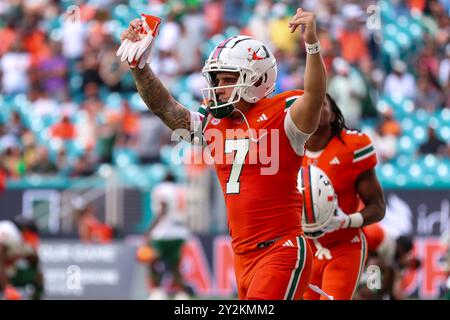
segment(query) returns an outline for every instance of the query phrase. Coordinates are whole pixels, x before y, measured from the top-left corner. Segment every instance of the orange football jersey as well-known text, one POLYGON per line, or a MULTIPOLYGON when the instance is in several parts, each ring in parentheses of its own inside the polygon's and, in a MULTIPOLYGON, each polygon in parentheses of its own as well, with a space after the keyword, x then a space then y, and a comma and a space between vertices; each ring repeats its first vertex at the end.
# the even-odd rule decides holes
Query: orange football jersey
POLYGON ((258 243, 289 235, 301 235, 301 220, 302 198, 297 188, 297 177, 302 157, 296 154, 289 141, 284 129, 284 121, 288 107, 304 92, 299 90, 293 90, 267 98, 261 100, 244 113, 248 123, 243 119, 233 119, 229 118, 219 119, 212 118, 207 124, 204 133, 206 142, 213 158, 218 177, 224 196, 227 209, 229 230, 232 238, 232 246, 235 253, 245 253, 256 249, 258 243))
MULTIPOLYGON (((338 205, 345 213, 350 214, 356 212, 360 207, 360 200, 356 188, 356 180, 361 173, 375 167, 377 162, 376 154, 370 138, 364 133, 354 130, 342 130, 341 135, 343 142, 337 137, 333 137, 325 148, 317 158, 310 158, 307 153, 303 158, 302 166, 306 166, 310 164, 315 165, 322 169, 328 176, 332 183, 338 198, 338 205)), ((340 242, 351 241, 358 233, 359 228, 349 228, 340 230, 326 234, 319 239, 320 243, 325 246, 329 246, 340 242)))

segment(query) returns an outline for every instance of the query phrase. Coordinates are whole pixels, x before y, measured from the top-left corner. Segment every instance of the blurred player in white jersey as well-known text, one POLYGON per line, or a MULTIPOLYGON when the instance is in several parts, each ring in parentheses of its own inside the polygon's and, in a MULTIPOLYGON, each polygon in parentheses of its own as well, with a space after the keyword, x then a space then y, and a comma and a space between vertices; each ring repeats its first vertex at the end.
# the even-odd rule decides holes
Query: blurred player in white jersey
POLYGON ((184 282, 180 270, 181 250, 183 245, 190 233, 187 223, 187 215, 184 189, 181 185, 177 184, 173 175, 169 173, 161 184, 157 185, 154 189, 151 195, 152 205, 153 212, 155 216, 147 232, 147 235, 150 246, 154 249, 156 257, 150 264, 150 275, 154 287, 151 291, 149 299, 165 299, 168 297, 166 292, 162 287, 162 282, 165 271, 168 271, 172 277, 173 282, 177 289, 175 299, 185 299, 189 298, 190 289, 184 282))

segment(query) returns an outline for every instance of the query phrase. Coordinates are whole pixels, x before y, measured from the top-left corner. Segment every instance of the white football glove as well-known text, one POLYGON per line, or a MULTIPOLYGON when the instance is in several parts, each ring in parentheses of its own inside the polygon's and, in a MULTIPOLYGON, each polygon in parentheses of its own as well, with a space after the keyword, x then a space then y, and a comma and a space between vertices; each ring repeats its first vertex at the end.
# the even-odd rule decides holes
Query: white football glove
POLYGON ((352 228, 358 228, 362 226, 364 221, 361 213, 359 212, 347 215, 348 214, 344 213, 340 207, 337 207, 336 211, 329 224, 325 227, 323 229, 324 232, 327 233, 333 232, 341 229, 352 228))
POLYGON ((153 40, 157 35, 161 21, 161 19, 155 16, 144 14, 142 14, 142 26, 140 30, 138 30, 139 36, 141 40, 134 42, 127 39, 123 40, 123 41, 117 52, 117 56, 120 56, 122 62, 127 61, 129 62, 131 67, 133 68, 137 66, 141 69, 148 63, 150 62, 150 58, 151 52, 153 45, 153 40))
POLYGON ((335 212, 335 213, 330 222, 323 230, 325 233, 329 233, 340 229, 348 228, 350 223, 350 217, 346 214, 338 207, 335 212))

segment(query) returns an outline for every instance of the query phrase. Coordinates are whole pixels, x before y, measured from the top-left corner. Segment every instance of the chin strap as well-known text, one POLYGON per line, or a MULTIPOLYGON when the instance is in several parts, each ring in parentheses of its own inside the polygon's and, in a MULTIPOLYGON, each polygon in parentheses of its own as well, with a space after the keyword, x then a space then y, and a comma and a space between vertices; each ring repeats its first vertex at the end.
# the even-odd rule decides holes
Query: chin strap
MULTIPOLYGON (((234 108, 235 111, 239 112, 242 116, 247 126, 250 135, 249 139, 254 142, 257 143, 269 133, 267 132, 266 132, 256 139, 253 134, 253 132, 246 117, 242 111, 237 108, 234 108)), ((211 117, 210 116, 212 113, 209 105, 205 109, 205 113, 204 117, 200 126, 201 132, 202 138, 203 136, 204 130, 207 124, 211 117)), ((198 144, 200 143, 200 139, 196 133, 198 129, 191 133, 191 140, 195 143, 193 144, 198 144)))

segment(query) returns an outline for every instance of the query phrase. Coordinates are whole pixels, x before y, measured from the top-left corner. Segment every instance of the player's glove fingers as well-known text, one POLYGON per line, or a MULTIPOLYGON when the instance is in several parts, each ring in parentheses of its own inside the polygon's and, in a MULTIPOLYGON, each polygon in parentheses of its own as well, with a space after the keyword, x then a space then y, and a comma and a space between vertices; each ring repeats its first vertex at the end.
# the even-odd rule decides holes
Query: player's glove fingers
POLYGON ((126 40, 123 40, 116 54, 118 56, 122 56, 123 52, 124 52, 126 47, 129 40, 128 39, 124 39, 126 40))
POLYGON ((149 50, 149 54, 147 59, 147 63, 150 63, 151 57, 151 53, 153 49, 152 49, 154 45, 154 43, 153 41, 150 45, 149 49, 147 50, 149 50))
POLYGON ((144 68, 144 66, 148 63, 149 63, 150 58, 151 50, 146 50, 142 56, 141 55, 140 61, 138 66, 140 69, 144 68))
POLYGON ((121 61, 123 62, 127 60, 128 58, 129 50, 131 46, 134 43, 132 42, 128 40, 127 39, 127 43, 124 46, 123 51, 121 57, 121 61))
POLYGON ((122 51, 121 60, 122 62, 126 61, 127 57, 128 57, 128 53, 129 47, 130 46, 132 42, 126 39, 126 43, 125 43, 122 51))
POLYGON ((140 45, 138 50, 136 54, 136 60, 139 60, 146 50, 148 50, 153 39, 152 35, 148 34, 140 41, 140 45))
POLYGON ((140 41, 138 42, 134 42, 130 47, 128 57, 128 62, 130 62, 130 63, 134 60, 139 60, 137 59, 136 58, 136 54, 139 49, 140 45, 140 41))

